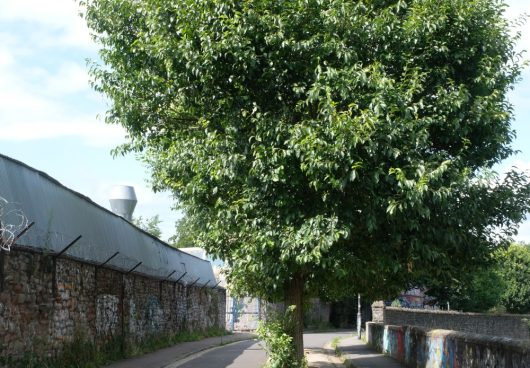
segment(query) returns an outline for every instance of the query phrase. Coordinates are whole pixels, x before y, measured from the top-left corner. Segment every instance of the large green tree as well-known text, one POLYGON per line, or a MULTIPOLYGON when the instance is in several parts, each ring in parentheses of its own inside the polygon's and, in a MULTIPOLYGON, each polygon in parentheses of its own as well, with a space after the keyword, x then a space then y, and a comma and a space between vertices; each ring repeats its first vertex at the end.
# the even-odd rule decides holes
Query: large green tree
MULTIPOLYGON (((509 25, 503 17, 505 6, 500 0, 83 0, 88 25, 101 46, 101 65, 91 65, 95 88, 107 95, 111 104, 106 121, 126 127, 130 140, 119 152, 141 151, 152 169, 154 188, 171 190, 193 222, 203 224, 196 241, 211 254, 229 262, 231 285, 240 291, 296 305, 295 316, 301 322, 303 295, 324 293, 336 295, 355 289, 371 297, 390 295, 403 288, 408 282, 429 277, 443 280, 487 261, 492 249, 506 244, 528 207, 529 186, 525 176, 512 171, 503 181, 485 176, 482 172, 512 154, 511 108, 505 97, 520 73, 509 25)), ((295 323, 292 333, 298 358, 302 356, 301 323, 295 323)))

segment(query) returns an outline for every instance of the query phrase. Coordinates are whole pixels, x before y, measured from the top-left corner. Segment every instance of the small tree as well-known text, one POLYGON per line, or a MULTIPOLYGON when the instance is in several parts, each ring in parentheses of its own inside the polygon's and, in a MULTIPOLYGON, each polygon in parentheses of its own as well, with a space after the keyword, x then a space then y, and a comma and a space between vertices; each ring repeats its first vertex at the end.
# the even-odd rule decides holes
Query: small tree
POLYGON ((505 288, 501 298, 501 302, 505 307, 507 312, 514 313, 523 313, 530 314, 530 246, 522 244, 512 244, 506 251, 500 252, 499 259, 500 265, 499 269, 500 277, 504 280, 505 288))
POLYGON ((196 241, 195 236, 196 231, 194 231, 192 222, 188 216, 184 215, 183 217, 178 220, 175 224, 176 234, 169 238, 169 243, 173 245, 174 247, 179 248, 194 246, 196 241))
POLYGON ((145 218, 142 216, 135 217, 132 219, 132 223, 141 229, 145 231, 158 238, 161 238, 162 232, 159 225, 163 221, 159 219, 159 214, 154 216, 149 218, 145 218))
POLYGON ((502 17, 505 6, 500 0, 276 0, 234 1, 88 0, 84 2, 87 21, 102 49, 100 53, 104 66, 93 65, 91 71, 96 89, 106 94, 111 102, 106 121, 125 126, 131 140, 117 152, 141 151, 152 169, 154 187, 172 191, 194 223, 205 224, 197 234, 197 242, 211 254, 228 262, 230 283, 239 291, 296 305, 291 333, 298 361, 302 358, 302 298, 308 294, 361 292, 367 296, 379 297, 395 294, 413 280, 429 277, 444 280, 488 261, 491 250, 508 243, 528 207, 529 187, 526 176, 513 172, 493 185, 482 172, 512 154, 511 109, 505 98, 520 71, 508 22, 502 17))
POLYGON ((469 273, 460 275, 458 278, 451 281, 446 281, 442 284, 430 285, 427 295, 435 297, 439 305, 445 306, 448 302, 453 310, 460 310, 466 312, 486 312, 495 307, 501 306, 501 297, 505 289, 505 283, 499 272, 499 265, 494 263, 483 268, 478 268, 474 271, 469 273))

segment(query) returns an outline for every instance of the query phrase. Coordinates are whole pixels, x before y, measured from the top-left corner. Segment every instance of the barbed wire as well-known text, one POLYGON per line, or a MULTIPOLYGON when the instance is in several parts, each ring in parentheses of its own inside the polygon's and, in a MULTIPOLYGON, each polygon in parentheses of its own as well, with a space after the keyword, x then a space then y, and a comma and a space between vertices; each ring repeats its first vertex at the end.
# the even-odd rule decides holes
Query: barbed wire
POLYGON ((25 228, 28 226, 28 220, 21 209, 17 208, 15 204, 8 201, 4 198, 0 196, 0 249, 7 251, 9 251, 11 247, 16 240, 17 235, 25 228))

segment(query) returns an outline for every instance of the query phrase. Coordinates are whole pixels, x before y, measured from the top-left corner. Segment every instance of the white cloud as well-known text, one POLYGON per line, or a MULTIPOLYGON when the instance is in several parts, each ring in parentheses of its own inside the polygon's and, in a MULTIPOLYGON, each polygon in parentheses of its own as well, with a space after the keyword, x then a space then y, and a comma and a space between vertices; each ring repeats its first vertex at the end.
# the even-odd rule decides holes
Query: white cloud
POLYGON ((89 35, 89 32, 84 19, 79 16, 80 8, 77 1, 71 0, 53 0, 49 1, 31 0, 0 0, 0 21, 18 23, 27 22, 44 31, 34 35, 41 39, 40 46, 61 45, 89 48, 94 48, 94 45, 89 35))
POLYGON ((72 93, 90 90, 89 83, 89 78, 86 67, 71 62, 62 64, 57 72, 53 75, 48 75, 44 82, 47 93, 60 94, 72 93))
POLYGON ((11 54, 5 50, 0 49, 0 68, 4 67, 12 63, 13 62, 13 58, 11 54))
MULTIPOLYGON (((125 132, 120 126, 110 126, 96 119, 96 115, 102 112, 104 107, 99 96, 89 87, 89 77, 83 60, 68 59, 61 56, 53 57, 41 63, 43 58, 42 51, 36 50, 30 55, 30 63, 26 59, 30 48, 14 35, 2 31, 0 38, 0 140, 15 141, 27 141, 63 137, 81 137, 87 145, 112 147, 124 142, 125 132)), ((52 48, 48 52, 52 54, 56 50, 52 48)), ((16 6, 9 11, 14 14, 16 6)))
MULTIPOLYGON (((85 147, 94 148, 99 153, 124 142, 125 130, 116 125, 108 125, 96 118, 97 114, 102 114, 105 108, 100 95, 91 90, 84 58, 94 56, 94 46, 88 35, 88 31, 83 19, 77 16, 78 11, 76 1, 70 0, 33 1, 27 0, 0 0, 0 23, 2 27, 0 33, 0 142, 19 142, 31 151, 31 142, 43 141, 60 138, 73 139, 80 138, 85 147)), ((97 203, 109 209, 108 197, 111 186, 122 183, 135 186, 139 202, 135 214, 150 218, 158 214, 163 221, 160 225, 164 235, 169 238, 174 232, 174 223, 180 215, 169 208, 173 202, 167 193, 153 193, 146 182, 140 178, 146 174, 140 164, 131 157, 121 160, 94 158, 85 155, 78 160, 78 165, 92 169, 86 170, 73 167, 68 170, 76 175, 65 175, 62 179, 70 188, 89 195, 97 203), (101 178, 102 173, 108 173, 105 177, 101 178)), ((50 173, 61 170, 50 169, 50 173)))
POLYGON ((505 167, 505 171, 513 167, 514 168, 518 171, 521 172, 525 172, 530 173, 530 162, 519 159, 512 160, 514 161, 509 162, 507 166, 505 167))
POLYGON ((113 125, 107 125, 94 119, 90 119, 84 120, 74 119, 66 121, 64 118, 59 118, 55 121, 43 120, 33 117, 32 121, 22 118, 14 122, 0 121, 1 140, 20 141, 18 142, 65 137, 80 137, 84 139, 85 143, 91 146, 113 147, 124 142, 125 131, 119 126, 113 125))
POLYGON ((76 1, 68 0, 37 1, 31 0, 19 0, 15 1, 9 0, 0 0, 0 6, 2 7, 2 11, 0 14, 0 19, 7 20, 22 20, 49 24, 55 26, 62 26, 70 22, 67 18, 78 12, 76 1))
POLYGON ((24 71, 12 66, 12 62, 0 66, 0 127, 1 131, 0 140, 17 141, 39 140, 52 138, 77 136, 83 138, 85 144, 99 146, 114 146, 124 142, 125 132, 121 127, 108 125, 96 118, 97 107, 93 113, 88 112, 78 113, 76 104, 94 103, 92 97, 94 93, 88 88, 88 77, 81 67, 73 64, 66 64, 53 73, 40 68, 24 71), (70 98, 78 101, 74 103, 66 101, 70 98), (37 80, 36 84, 30 80, 37 80))

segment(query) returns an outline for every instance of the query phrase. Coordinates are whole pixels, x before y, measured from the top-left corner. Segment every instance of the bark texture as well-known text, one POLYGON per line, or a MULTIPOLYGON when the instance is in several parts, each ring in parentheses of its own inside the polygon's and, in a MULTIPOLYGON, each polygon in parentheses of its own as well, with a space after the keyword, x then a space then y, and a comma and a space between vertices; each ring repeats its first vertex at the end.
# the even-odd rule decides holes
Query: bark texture
POLYGON ((292 317, 292 323, 290 324, 288 333, 293 339, 296 357, 300 362, 304 357, 303 334, 303 300, 304 282, 302 274, 297 273, 292 279, 286 282, 284 299, 286 308, 294 305, 295 307, 292 317))

